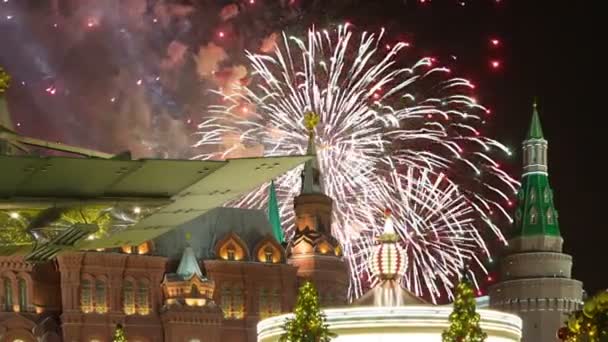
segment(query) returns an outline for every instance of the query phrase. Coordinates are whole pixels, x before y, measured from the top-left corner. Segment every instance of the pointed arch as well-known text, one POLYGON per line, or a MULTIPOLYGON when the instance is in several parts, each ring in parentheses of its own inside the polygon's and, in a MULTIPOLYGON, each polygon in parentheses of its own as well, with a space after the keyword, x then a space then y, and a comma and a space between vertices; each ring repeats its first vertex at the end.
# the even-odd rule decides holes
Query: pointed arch
POLYGON ((231 232, 217 242, 215 248, 215 253, 220 259, 234 261, 250 260, 250 256, 249 251, 245 242, 235 233, 231 232))
POLYGON ((546 214, 547 224, 554 224, 555 222, 555 216, 552 208, 550 206, 547 210, 546 214))
POLYGON ((285 259, 285 251, 272 235, 268 234, 257 243, 254 249, 254 254, 256 257, 256 261, 267 263, 282 263, 285 259))
POLYGON ((535 206, 533 206, 530 208, 529 217, 529 223, 532 224, 537 224, 538 220, 538 211, 535 206))

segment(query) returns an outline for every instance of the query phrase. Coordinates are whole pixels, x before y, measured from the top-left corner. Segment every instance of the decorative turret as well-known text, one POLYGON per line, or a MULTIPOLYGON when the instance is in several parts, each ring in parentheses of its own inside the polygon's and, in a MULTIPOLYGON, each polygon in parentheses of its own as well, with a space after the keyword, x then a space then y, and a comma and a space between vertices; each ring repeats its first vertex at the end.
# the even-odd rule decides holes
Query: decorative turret
POLYGON ((391 306, 413 305, 426 304, 426 302, 407 290, 401 287, 399 280, 406 272, 407 255, 399 244, 399 238, 394 229, 391 210, 386 208, 385 213, 385 222, 383 232, 377 239, 378 244, 376 245, 369 261, 373 277, 378 281, 373 288, 356 301, 358 305, 391 306))
MULTIPOLYGON (((192 248, 189 244, 184 250, 178 267, 175 273, 170 273, 166 274, 162 282, 162 286, 165 297, 165 306, 175 305, 196 306, 204 306, 212 302, 214 287, 214 283, 206 278, 201 270, 192 248)), ((189 235, 185 239, 190 240, 189 235)))
POLYGON ((340 243, 331 235, 332 199, 323 192, 321 171, 316 157, 315 136, 315 128, 319 121, 319 116, 313 112, 309 112, 304 115, 304 122, 309 136, 307 152, 313 158, 306 162, 302 174, 302 184, 301 193, 294 198, 295 224, 295 232, 288 245, 287 249, 288 263, 298 268, 297 274, 299 279, 312 281, 322 295, 321 304, 326 305, 345 304, 348 284, 348 268, 342 257, 342 251, 340 243))
POLYGON ((319 116, 315 113, 309 112, 304 115, 305 125, 309 133, 309 138, 307 152, 313 158, 305 163, 302 173, 302 186, 300 195, 296 196, 294 200, 294 207, 296 215, 296 226, 297 230, 296 235, 305 231, 308 231, 331 237, 331 229, 332 199, 324 193, 321 181, 322 178, 316 155, 315 138, 314 130, 319 121, 319 116))
POLYGON ((517 235, 522 236, 542 235, 555 236, 560 236, 558 221, 557 212, 554 206, 553 197, 553 192, 550 186, 548 177, 547 156, 548 142, 544 139, 541 125, 536 103, 535 102, 531 122, 527 137, 523 144, 524 162, 523 169, 522 184, 518 194, 518 204, 515 215, 515 230, 517 235))
POLYGON ((383 232, 378 238, 379 244, 375 247, 370 264, 373 275, 379 279, 386 280, 398 280, 405 272, 406 258, 406 254, 397 242, 399 238, 394 229, 390 209, 385 209, 385 223, 383 232))

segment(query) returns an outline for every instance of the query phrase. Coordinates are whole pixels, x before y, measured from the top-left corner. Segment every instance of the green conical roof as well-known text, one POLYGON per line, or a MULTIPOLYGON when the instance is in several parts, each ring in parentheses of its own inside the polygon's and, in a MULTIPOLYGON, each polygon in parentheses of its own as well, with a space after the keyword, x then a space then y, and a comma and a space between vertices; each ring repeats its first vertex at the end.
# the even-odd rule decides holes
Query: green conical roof
POLYGON ((524 152, 537 157, 532 157, 528 158, 528 165, 524 165, 524 169, 533 167, 538 168, 544 166, 544 168, 538 170, 524 173, 521 185, 517 195, 517 200, 518 204, 515 214, 515 221, 516 235, 521 236, 546 235, 555 236, 560 236, 557 210, 555 209, 553 195, 553 191, 550 186, 548 174, 546 171, 546 162, 542 156, 546 156, 547 143, 539 144, 535 142, 528 142, 528 140, 540 139, 544 140, 538 111, 535 101, 531 123, 526 141, 524 144, 524 152))
POLYGON ((533 113, 530 125, 528 132, 527 139, 542 139, 544 138, 541 124, 537 108, 537 103, 535 99, 533 106, 533 113))
POLYGON ((274 182, 272 180, 269 190, 268 216, 269 221, 272 227, 272 231, 275 238, 279 243, 283 243, 285 240, 283 231, 281 226, 280 215, 274 182))
POLYGON ((197 275, 201 278, 203 277, 202 272, 199 265, 193 250, 192 247, 188 245, 184 250, 176 274, 180 276, 183 279, 190 279, 193 275, 197 275))
POLYGON ((560 234, 557 211, 554 206, 553 191, 550 186, 548 176, 543 174, 531 174, 523 177, 521 187, 518 193, 518 204, 515 215, 515 222, 516 234, 520 236, 545 235, 556 236, 560 236, 560 234))

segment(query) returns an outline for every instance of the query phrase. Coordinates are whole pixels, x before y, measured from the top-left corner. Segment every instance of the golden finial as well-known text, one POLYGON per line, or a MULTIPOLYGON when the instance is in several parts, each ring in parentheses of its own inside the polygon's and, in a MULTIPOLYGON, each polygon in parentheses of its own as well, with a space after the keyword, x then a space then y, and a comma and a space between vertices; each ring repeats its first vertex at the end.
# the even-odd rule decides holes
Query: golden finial
POLYGON ((186 232, 185 234, 185 238, 188 243, 191 239, 191 234, 190 232, 186 232))
POLYGON ((0 94, 3 94, 9 86, 10 81, 11 79, 10 75, 7 74, 1 66, 0 69, 0 94))
POLYGON ((312 111, 310 111, 304 114, 304 124, 310 135, 312 135, 314 131, 314 129, 319 122, 320 120, 320 116, 316 113, 312 111))

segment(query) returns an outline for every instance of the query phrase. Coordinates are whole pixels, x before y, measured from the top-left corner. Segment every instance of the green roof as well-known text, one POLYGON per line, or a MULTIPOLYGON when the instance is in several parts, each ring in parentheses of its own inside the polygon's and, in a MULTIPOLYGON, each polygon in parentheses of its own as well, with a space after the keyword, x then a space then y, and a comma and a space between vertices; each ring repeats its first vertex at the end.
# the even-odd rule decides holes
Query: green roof
POLYGON ((203 278, 203 275, 195 255, 193 250, 191 246, 187 246, 184 250, 178 267, 176 273, 179 276, 183 279, 189 279, 193 276, 196 275, 201 278, 203 278))
POLYGON ((523 178, 521 187, 518 193, 518 204, 515 216, 515 222, 516 234, 520 236, 545 235, 556 236, 560 236, 560 234, 557 211, 554 206, 553 192, 550 186, 547 174, 528 174, 523 178))
MULTIPOLYGON (((526 236, 541 235, 560 236, 557 210, 555 209, 553 195, 553 191, 550 186, 548 174, 545 172, 529 172, 524 174, 521 186, 518 192, 517 199, 518 204, 515 214, 515 231, 518 236, 526 236)), ((535 101, 531 123, 526 141, 523 145, 530 149, 535 149, 531 153, 541 154, 546 153, 546 144, 537 144, 527 140, 544 139, 536 103, 535 101)), ((531 160, 529 163, 538 164, 538 160, 531 160)), ((524 169, 529 166, 525 164, 524 169)), ((546 163, 545 160, 540 163, 546 163)))
POLYGON ((544 139, 542 128, 537 108, 537 107, 536 99, 533 105, 533 113, 530 125, 528 132, 527 139, 544 139))

